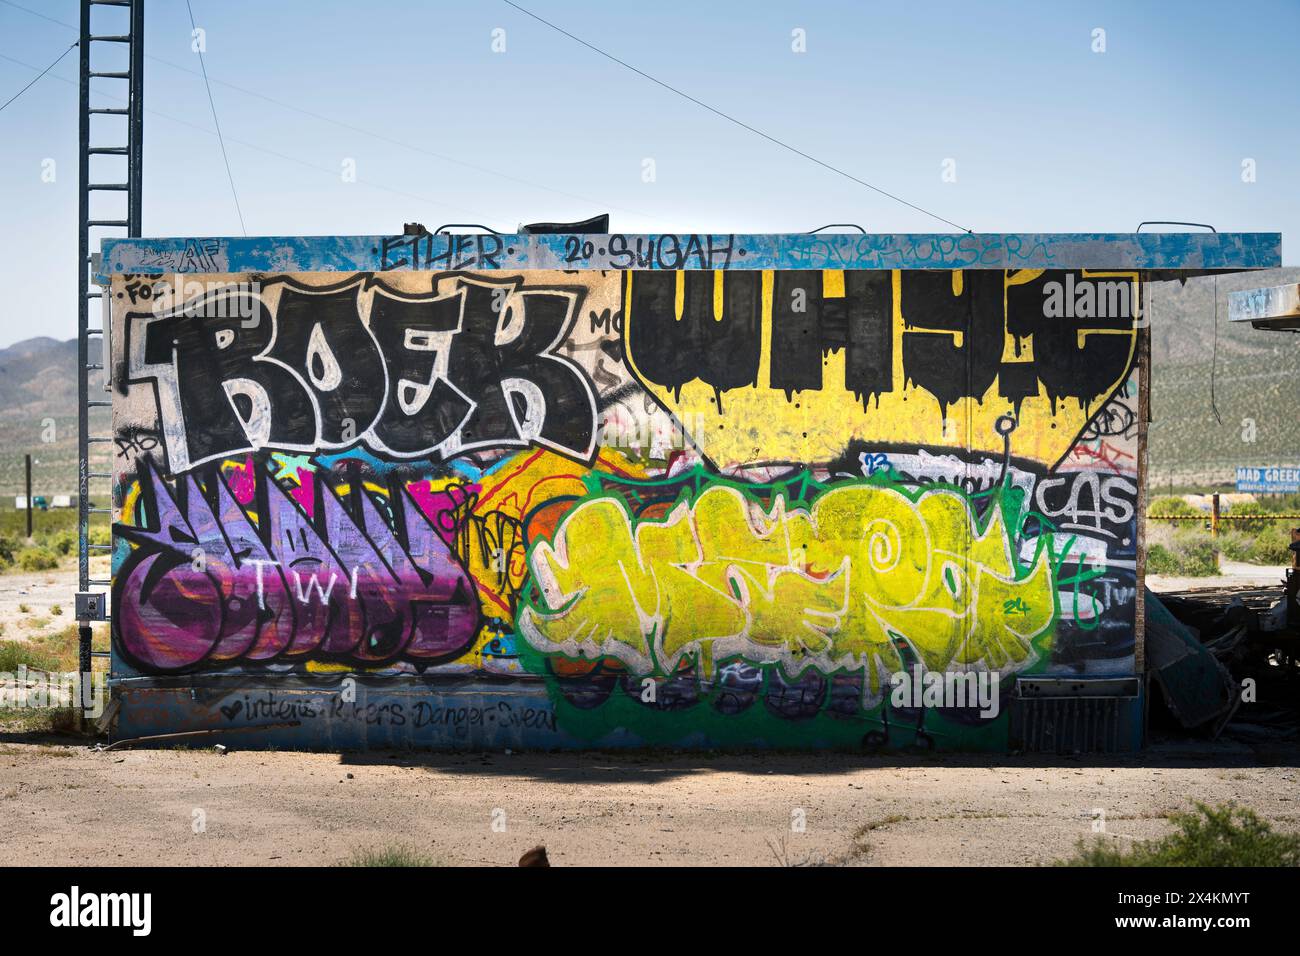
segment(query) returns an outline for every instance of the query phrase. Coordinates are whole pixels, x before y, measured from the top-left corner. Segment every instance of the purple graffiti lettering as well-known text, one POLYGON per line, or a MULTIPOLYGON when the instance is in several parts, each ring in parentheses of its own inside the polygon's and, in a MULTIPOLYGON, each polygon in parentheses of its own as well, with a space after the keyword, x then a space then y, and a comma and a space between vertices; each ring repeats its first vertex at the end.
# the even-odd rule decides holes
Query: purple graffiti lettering
POLYGON ((371 666, 403 659, 421 666, 453 659, 471 646, 480 620, 472 581, 444 540, 413 501, 395 500, 393 528, 362 489, 353 489, 346 504, 325 481, 316 481, 312 518, 258 465, 250 467, 256 486, 256 525, 235 497, 223 474, 214 470, 203 488, 193 474, 178 479, 173 489, 147 462, 140 478, 149 526, 119 525, 116 532, 136 546, 115 577, 115 630, 120 649, 144 671, 169 672, 243 662, 309 658, 371 666))

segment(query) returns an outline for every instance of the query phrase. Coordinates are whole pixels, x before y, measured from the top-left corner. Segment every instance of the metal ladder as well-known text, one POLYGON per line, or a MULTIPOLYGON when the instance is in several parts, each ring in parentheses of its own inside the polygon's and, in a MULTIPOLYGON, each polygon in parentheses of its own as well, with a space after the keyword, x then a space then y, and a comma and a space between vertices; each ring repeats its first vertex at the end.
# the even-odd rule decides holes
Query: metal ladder
MULTIPOLYGON (((141 234, 142 143, 143 122, 143 0, 82 0, 80 13, 78 311, 78 591, 76 604, 79 630, 79 670, 85 675, 91 671, 92 656, 108 656, 108 652, 92 652, 90 620, 107 620, 107 594, 92 589, 109 587, 111 580, 90 578, 90 553, 112 550, 112 545, 93 545, 88 538, 91 514, 112 514, 112 471, 91 472, 90 448, 112 443, 112 435, 90 435, 90 409, 112 407, 104 387, 104 398, 91 399, 90 376, 103 374, 108 357, 102 347, 107 334, 102 317, 92 322, 92 305, 106 293, 92 289, 92 244, 112 234, 102 230, 126 230, 126 236, 137 237, 141 234), (92 145, 94 116, 125 117, 126 144, 92 145), (92 105, 91 84, 93 79, 120 81, 126 85, 125 108, 92 105), (91 182, 93 156, 117 156, 126 157, 126 182, 91 182), (95 70, 95 53, 109 45, 125 45, 128 51, 128 70, 109 71, 95 70), (96 7, 121 9, 126 17, 125 29, 92 34, 92 13, 96 7), (91 198, 97 194, 122 194, 126 204, 120 218, 92 218, 91 198), (103 482, 99 500, 108 507, 91 507, 91 480, 103 482), (101 359, 92 360, 91 339, 99 343, 101 359)), ((101 300, 96 315, 107 317, 101 300)))

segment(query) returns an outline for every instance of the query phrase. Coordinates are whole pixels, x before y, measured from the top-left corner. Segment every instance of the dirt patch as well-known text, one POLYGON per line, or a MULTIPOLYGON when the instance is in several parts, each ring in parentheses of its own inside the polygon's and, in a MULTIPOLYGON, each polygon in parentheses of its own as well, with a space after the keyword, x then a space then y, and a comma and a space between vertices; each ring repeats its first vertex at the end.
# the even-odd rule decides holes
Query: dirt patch
POLYGON ((1220 563, 1220 574, 1215 576, 1185 577, 1167 575, 1147 574, 1145 578, 1146 586, 1155 593, 1178 592, 1187 590, 1245 586, 1258 587, 1277 587, 1281 597, 1281 589, 1286 577, 1287 567, 1280 566, 1253 565, 1221 558, 1220 563))
POLYGON ((29 743, 8 737, 0 751, 0 807, 10 823, 7 862, 16 865, 284 865, 337 863, 366 848, 402 845, 451 864, 512 865, 525 850, 544 843, 553 864, 801 865, 829 862, 853 865, 1015 865, 1044 863, 1069 853, 1079 837, 1091 837, 1098 810, 1104 814, 1107 840, 1128 841, 1163 835, 1170 811, 1235 799, 1286 831, 1300 830, 1296 754, 1272 754, 1267 763, 1231 747, 1210 753, 1149 753, 1138 759, 860 757, 840 754, 727 756, 634 754, 322 754, 161 750, 96 752, 43 740, 29 743))
MULTIPOLYGON (((11 570, 0 575, 0 640, 29 640, 53 635, 75 624, 75 595, 78 589, 76 556, 64 559, 57 569, 34 572, 11 570)), ((106 580, 110 574, 110 559, 104 554, 91 559, 91 579, 106 580)))

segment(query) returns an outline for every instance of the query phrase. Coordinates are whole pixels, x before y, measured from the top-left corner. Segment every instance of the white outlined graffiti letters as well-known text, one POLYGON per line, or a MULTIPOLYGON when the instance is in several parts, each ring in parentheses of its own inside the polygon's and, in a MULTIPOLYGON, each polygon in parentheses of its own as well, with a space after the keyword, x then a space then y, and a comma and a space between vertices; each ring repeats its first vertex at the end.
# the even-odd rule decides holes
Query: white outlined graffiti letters
POLYGON ((377 453, 406 458, 451 458, 473 449, 537 446, 589 461, 596 444, 597 408, 595 389, 582 368, 557 352, 579 315, 582 289, 524 287, 520 278, 486 280, 455 275, 435 278, 429 294, 398 293, 367 275, 329 286, 306 286, 287 278, 249 288, 221 289, 164 314, 127 314, 129 383, 151 382, 155 390, 170 472, 183 473, 202 463, 250 450, 315 451, 350 448, 362 442, 377 453))

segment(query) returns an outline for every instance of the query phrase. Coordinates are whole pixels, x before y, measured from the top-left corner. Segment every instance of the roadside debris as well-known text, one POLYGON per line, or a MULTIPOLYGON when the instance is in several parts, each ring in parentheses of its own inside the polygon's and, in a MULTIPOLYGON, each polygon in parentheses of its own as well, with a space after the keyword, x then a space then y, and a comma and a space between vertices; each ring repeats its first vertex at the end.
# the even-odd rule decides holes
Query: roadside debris
POLYGON ((1146 651, 1150 670, 1168 709, 1183 727, 1189 729, 1206 728, 1212 738, 1217 737, 1240 703, 1232 675, 1205 644, 1201 643, 1196 632, 1178 620, 1154 593, 1146 593, 1146 651))
POLYGON ((1146 624, 1148 667, 1160 692, 1152 701, 1162 703, 1182 728, 1217 736, 1222 732, 1250 744, 1263 744, 1300 737, 1300 605, 1296 604, 1300 584, 1300 569, 1290 569, 1278 588, 1243 587, 1203 589, 1156 595, 1146 592, 1146 624))

